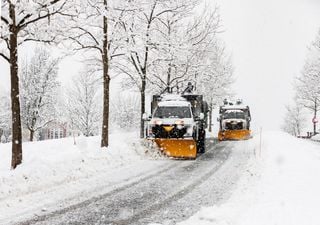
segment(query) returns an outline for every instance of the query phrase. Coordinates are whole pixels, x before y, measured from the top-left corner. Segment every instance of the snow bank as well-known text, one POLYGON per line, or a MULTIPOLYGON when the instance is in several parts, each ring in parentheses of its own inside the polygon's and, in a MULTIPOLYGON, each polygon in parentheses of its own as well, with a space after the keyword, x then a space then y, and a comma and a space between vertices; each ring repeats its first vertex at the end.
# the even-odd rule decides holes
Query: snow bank
POLYGON ((106 149, 99 148, 100 141, 99 137, 80 137, 76 139, 76 145, 73 145, 73 139, 71 138, 29 143, 24 143, 23 164, 15 170, 10 170, 11 148, 11 144, 0 145, 0 181, 1 185, 0 194, 0 200, 6 198, 9 194, 13 194, 17 193, 21 194, 31 192, 45 188, 49 186, 91 176, 94 174, 111 167, 115 167, 135 160, 139 160, 140 156, 129 145, 131 140, 133 139, 132 134, 125 134, 122 138, 122 134, 115 134, 110 137, 111 143, 110 148, 106 149), (129 141, 122 141, 126 135, 129 141))
MULTIPOLYGON (((320 200, 320 183, 319 179, 320 163, 320 153, 318 144, 310 142, 307 140, 297 139, 281 132, 270 132, 262 135, 262 147, 261 156, 257 155, 256 161, 252 161, 248 166, 246 175, 242 177, 237 188, 230 199, 226 203, 203 209, 186 221, 179 223, 179 225, 239 225, 273 225, 277 224, 286 225, 299 225, 303 224, 314 225, 320 224, 319 204, 320 200)), ((256 144, 256 149, 259 149, 259 137, 257 136, 252 141, 256 144)))
MULTIPOLYGON (((106 149, 100 149, 100 137, 80 137, 76 138, 76 145, 72 144, 74 139, 70 138, 29 143, 24 143, 23 164, 18 167, 14 170, 10 170, 11 148, 11 144, 0 144, 0 224, 10 224, 12 218, 34 215, 37 211, 43 211, 43 207, 47 205, 53 205, 61 207, 78 202, 107 190, 109 186, 116 188, 116 184, 130 179, 135 176, 145 173, 146 169, 152 169, 155 165, 159 165, 161 161, 147 160, 151 158, 146 156, 146 146, 144 146, 135 133, 122 133, 111 134, 109 138, 110 146, 106 149), (65 200, 73 197, 78 199, 73 202, 69 201, 64 205, 60 205, 65 200), (82 196, 84 191, 86 196, 82 196)), ((149 151, 149 156, 153 153, 149 151)))
POLYGON ((311 137, 311 140, 320 142, 320 134, 318 134, 316 135, 311 137))

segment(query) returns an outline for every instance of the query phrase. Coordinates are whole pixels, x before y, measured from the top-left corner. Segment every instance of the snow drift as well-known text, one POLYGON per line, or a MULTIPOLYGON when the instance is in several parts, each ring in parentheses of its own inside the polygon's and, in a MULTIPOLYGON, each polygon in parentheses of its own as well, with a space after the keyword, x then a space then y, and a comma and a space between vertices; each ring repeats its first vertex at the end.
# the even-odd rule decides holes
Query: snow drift
POLYGON ((135 133, 114 133, 110 135, 110 147, 103 149, 100 148, 100 137, 77 137, 75 146, 72 138, 24 143, 23 163, 14 170, 10 170, 11 150, 11 144, 0 144, 0 224, 12 223, 36 215, 42 212, 54 210, 79 202, 117 187, 117 184, 141 175, 164 162, 166 160, 152 160, 156 155, 146 154, 146 148, 135 133))
MULTIPOLYGON (((242 177, 238 186, 231 198, 224 204, 202 209, 201 211, 186 221, 179 223, 179 225, 214 225, 273 225, 277 224, 286 225, 299 225, 303 224, 316 225, 320 224, 320 215, 318 211, 320 199, 320 182, 318 178, 320 169, 320 157, 319 144, 311 142, 308 140, 297 139, 284 133, 278 132, 269 132, 262 135, 262 147, 261 156, 257 155, 256 160, 252 161, 248 167, 247 172, 247 176, 242 177)), ((259 149, 259 137, 257 136, 251 141, 255 142, 256 149, 259 149)))

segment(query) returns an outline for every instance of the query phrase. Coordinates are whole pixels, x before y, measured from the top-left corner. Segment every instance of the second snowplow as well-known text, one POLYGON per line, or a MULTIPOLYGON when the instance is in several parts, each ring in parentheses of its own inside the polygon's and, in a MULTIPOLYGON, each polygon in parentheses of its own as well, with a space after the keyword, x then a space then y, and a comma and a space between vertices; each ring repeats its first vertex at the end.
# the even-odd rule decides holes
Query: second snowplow
POLYGON ((251 136, 250 124, 251 118, 249 107, 242 104, 242 101, 238 101, 234 104, 229 102, 225 100, 224 105, 220 107, 219 115, 220 114, 218 119, 220 123, 220 127, 218 135, 218 141, 231 140, 245 140, 250 138, 251 136))

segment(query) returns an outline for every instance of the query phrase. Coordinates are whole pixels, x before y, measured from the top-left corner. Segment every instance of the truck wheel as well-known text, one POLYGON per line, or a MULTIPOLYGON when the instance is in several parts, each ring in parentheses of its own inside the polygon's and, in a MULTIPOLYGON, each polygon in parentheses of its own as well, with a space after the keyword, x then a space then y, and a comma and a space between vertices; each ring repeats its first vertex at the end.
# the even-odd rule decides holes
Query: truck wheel
POLYGON ((200 153, 205 153, 205 130, 201 130, 199 133, 199 137, 197 143, 197 152, 200 153))

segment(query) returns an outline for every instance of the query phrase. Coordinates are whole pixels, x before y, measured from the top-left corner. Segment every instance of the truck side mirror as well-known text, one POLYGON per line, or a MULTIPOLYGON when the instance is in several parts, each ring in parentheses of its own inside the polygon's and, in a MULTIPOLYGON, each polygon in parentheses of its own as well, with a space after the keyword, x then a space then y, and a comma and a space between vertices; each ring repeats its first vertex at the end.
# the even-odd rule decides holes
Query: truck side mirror
POLYGON ((201 120, 203 120, 205 116, 204 117, 204 113, 200 113, 199 118, 201 120))
POLYGON ((218 118, 217 116, 217 122, 221 121, 220 120, 219 116, 218 118))
POLYGON ((147 113, 143 113, 142 118, 143 120, 147 121, 151 119, 150 116, 149 117, 147 113))

